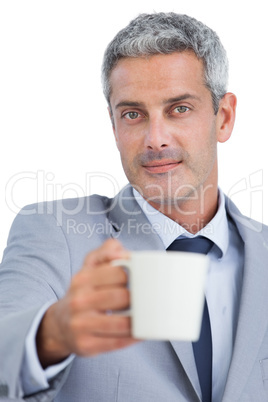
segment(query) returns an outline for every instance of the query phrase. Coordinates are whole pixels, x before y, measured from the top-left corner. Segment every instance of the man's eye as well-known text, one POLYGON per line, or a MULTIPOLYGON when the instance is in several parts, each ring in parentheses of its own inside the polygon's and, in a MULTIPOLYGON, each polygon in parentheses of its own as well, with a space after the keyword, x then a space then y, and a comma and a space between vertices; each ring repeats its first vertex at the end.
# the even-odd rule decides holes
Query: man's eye
POLYGON ((184 113, 188 111, 189 109, 188 107, 184 106, 177 106, 174 110, 175 112, 180 113, 184 113))
POLYGON ((139 117, 139 113, 137 112, 129 112, 125 114, 124 117, 128 118, 126 119, 130 119, 132 120, 137 119, 139 117))

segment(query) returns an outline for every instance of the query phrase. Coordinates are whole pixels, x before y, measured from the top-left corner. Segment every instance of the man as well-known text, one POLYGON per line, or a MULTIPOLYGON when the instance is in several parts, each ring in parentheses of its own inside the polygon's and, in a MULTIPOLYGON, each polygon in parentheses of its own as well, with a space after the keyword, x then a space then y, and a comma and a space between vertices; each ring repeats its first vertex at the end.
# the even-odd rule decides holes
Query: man
POLYGON ((63 200, 26 207, 17 217, 12 228, 0 271, 1 325, 1 342, 0 395, 32 401, 120 401, 124 402, 173 401, 201 401, 202 395, 192 344, 188 342, 141 342, 132 338, 130 318, 110 313, 130 306, 126 274, 121 268, 112 266, 113 259, 128 258, 130 250, 165 250, 177 238, 193 238, 201 235, 214 242, 209 254, 211 264, 207 282, 206 296, 211 326, 213 355, 211 400, 215 402, 266 401, 268 397, 268 318, 266 313, 268 272, 266 266, 268 228, 263 226, 260 233, 256 223, 242 216, 233 204, 218 190, 217 143, 228 141, 235 121, 236 96, 227 92, 228 65, 225 52, 216 34, 202 23, 183 15, 159 13, 139 16, 117 35, 107 48, 103 64, 103 84, 117 146, 120 152, 122 164, 130 184, 113 199, 95 195, 84 199, 63 200), (87 225, 94 235, 78 234, 72 227, 73 221, 87 225))

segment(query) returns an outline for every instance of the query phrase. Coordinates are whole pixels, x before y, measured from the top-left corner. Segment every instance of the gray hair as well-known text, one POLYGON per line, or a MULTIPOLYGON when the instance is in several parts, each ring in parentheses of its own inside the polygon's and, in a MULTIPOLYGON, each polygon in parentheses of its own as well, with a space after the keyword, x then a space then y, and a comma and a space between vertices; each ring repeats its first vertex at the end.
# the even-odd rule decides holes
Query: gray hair
POLYGON ((214 110, 216 115, 218 109, 220 100, 225 94, 227 90, 228 76, 228 61, 226 52, 217 34, 211 29, 202 23, 191 17, 184 15, 173 13, 141 14, 120 31, 110 43, 105 52, 102 67, 102 77, 103 91, 107 101, 110 105, 111 88, 110 83, 110 76, 113 69, 121 58, 148 56, 158 54, 168 54, 188 50, 192 50, 198 58, 203 60, 205 84, 211 92, 214 110))

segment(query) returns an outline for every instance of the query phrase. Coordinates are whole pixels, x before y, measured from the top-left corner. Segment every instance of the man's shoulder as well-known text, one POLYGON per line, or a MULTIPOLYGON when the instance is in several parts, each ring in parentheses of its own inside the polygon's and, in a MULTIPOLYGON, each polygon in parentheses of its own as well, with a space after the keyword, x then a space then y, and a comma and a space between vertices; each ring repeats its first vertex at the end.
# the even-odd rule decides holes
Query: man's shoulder
POLYGON ((45 201, 33 203, 25 206, 20 210, 19 215, 32 215, 42 213, 52 214, 56 211, 61 211, 68 214, 68 215, 72 214, 72 210, 76 214, 80 212, 93 213, 104 213, 115 207, 118 203, 127 201, 134 198, 132 191, 132 187, 130 185, 126 186, 113 196, 108 197, 104 195, 98 194, 94 194, 82 197, 67 198, 45 201))
POLYGON ((115 197, 108 197, 103 195, 97 194, 79 198, 72 198, 47 201, 26 205, 17 215, 14 220, 10 229, 8 240, 9 244, 15 244, 20 238, 22 242, 27 238, 32 243, 38 240, 52 242, 56 244, 67 241, 72 247, 80 250, 83 244, 87 249, 90 247, 97 247, 99 243, 124 228, 129 217, 138 209, 138 205, 133 195, 132 188, 128 188, 124 187, 115 197))
POLYGON ((120 219, 121 216, 125 217, 125 214, 130 212, 138 206, 133 195, 132 187, 128 185, 119 191, 115 196, 111 197, 99 194, 95 194, 87 196, 46 201, 30 204, 23 207, 17 215, 14 221, 17 226, 18 224, 37 225, 48 224, 49 221, 56 221, 58 226, 64 226, 67 220, 74 219, 78 222, 92 222, 107 220, 120 219))
POLYGON ((102 207, 108 206, 111 202, 112 198, 102 195, 96 194, 82 197, 66 198, 46 201, 38 202, 26 205, 20 210, 19 215, 29 215, 41 213, 46 213, 50 214, 54 211, 61 210, 68 212, 81 210, 82 211, 86 209, 94 211, 102 210, 102 207))
POLYGON ((229 197, 225 195, 225 205, 227 213, 227 214, 235 223, 240 233, 244 233, 259 234, 263 236, 268 237, 268 225, 264 224, 262 221, 258 221, 242 213, 239 208, 229 197))

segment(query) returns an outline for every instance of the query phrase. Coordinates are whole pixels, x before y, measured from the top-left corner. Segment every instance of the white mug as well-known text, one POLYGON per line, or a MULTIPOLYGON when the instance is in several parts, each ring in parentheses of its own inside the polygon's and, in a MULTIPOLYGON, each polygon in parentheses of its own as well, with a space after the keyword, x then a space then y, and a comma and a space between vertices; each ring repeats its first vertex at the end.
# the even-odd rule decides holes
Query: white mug
POLYGON ((129 283, 131 303, 131 310, 127 312, 132 318, 132 333, 135 338, 142 339, 194 341, 199 339, 204 303, 204 296, 206 277, 209 264, 209 259, 206 255, 195 253, 186 252, 144 251, 131 252, 129 260, 115 260, 112 265, 119 265, 125 267, 129 270, 129 283))

